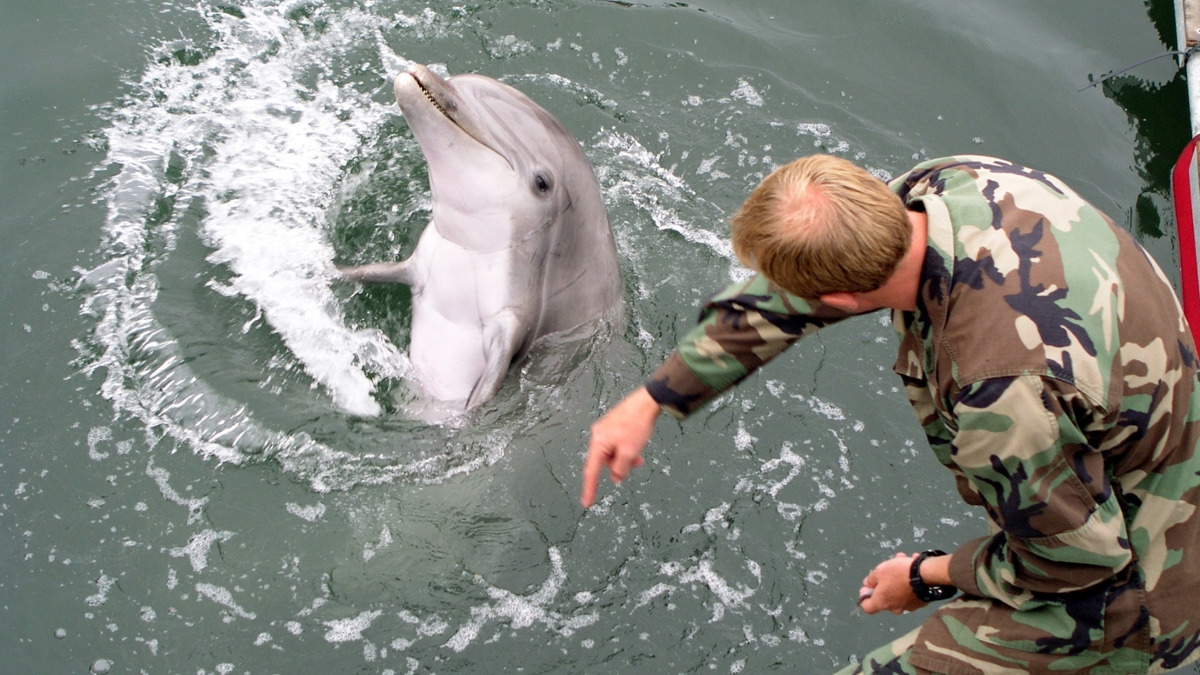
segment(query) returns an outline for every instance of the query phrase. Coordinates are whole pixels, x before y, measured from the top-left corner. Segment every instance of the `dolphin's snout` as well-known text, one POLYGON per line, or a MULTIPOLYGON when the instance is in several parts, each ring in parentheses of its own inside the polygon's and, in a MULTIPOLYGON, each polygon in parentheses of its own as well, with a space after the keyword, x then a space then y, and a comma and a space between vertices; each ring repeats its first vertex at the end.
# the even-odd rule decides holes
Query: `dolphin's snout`
POLYGON ((420 64, 412 64, 406 72, 397 77, 395 87, 398 99, 401 98, 401 89, 408 85, 407 77, 414 83, 426 100, 445 117, 452 118, 457 109, 457 105, 447 93, 448 83, 420 64))

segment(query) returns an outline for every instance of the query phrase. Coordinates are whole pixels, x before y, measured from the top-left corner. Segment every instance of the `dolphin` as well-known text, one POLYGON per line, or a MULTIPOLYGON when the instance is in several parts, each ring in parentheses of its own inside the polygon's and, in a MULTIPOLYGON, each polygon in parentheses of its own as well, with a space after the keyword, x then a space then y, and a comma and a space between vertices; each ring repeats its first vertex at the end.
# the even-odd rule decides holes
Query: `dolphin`
POLYGON ((579 142, 548 112, 511 86, 478 74, 462 74, 443 79, 417 63, 394 80, 397 102, 428 164, 433 215, 411 256, 401 262, 383 262, 339 269, 343 278, 364 282, 404 283, 412 288, 411 372, 423 398, 455 409, 470 410, 489 400, 498 391, 510 367, 521 360, 538 338, 598 323, 619 314, 623 296, 616 249, 596 176, 579 142))

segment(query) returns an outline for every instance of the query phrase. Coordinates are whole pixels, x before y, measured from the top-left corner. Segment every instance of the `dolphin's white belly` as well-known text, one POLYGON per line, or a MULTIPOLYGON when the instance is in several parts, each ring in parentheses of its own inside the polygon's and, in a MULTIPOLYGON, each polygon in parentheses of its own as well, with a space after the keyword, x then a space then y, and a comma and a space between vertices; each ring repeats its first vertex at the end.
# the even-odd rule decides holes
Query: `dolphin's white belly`
POLYGON ((414 254, 420 281, 414 291, 410 357, 415 378, 426 395, 441 401, 466 401, 488 365, 484 338, 489 323, 509 305, 512 259, 508 251, 483 253, 467 250, 438 236, 431 224, 414 254))
POLYGON ((426 397, 442 401, 466 401, 477 383, 486 364, 481 343, 482 330, 478 322, 457 322, 443 316, 428 303, 414 304, 413 332, 411 337, 410 354, 414 377, 426 397))

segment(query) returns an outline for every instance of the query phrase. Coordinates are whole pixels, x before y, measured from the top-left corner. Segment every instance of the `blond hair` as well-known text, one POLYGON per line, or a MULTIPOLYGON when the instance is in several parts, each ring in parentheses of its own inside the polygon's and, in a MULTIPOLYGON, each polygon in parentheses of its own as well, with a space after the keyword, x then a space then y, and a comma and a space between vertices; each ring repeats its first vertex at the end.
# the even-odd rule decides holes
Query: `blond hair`
POLYGON ((800 158, 776 170, 761 182, 731 219, 732 242, 739 260, 785 290, 802 297, 813 298, 832 292, 868 292, 883 286, 911 245, 912 228, 902 201, 882 181, 849 161, 825 154, 800 158))

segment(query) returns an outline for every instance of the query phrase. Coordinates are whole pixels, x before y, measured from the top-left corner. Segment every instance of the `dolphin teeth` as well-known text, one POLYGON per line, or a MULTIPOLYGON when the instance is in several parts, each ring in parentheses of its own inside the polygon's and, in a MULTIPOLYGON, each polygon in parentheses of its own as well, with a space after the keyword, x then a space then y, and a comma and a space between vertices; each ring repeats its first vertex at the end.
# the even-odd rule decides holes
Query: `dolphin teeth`
POLYGON ((418 85, 426 99, 445 117, 449 118, 450 116, 446 109, 436 100, 429 90, 425 88, 418 80, 418 85))

